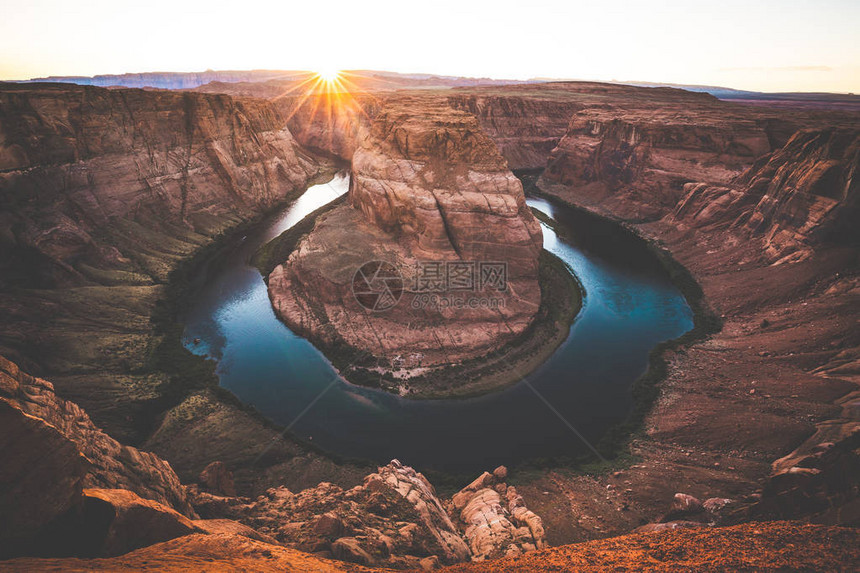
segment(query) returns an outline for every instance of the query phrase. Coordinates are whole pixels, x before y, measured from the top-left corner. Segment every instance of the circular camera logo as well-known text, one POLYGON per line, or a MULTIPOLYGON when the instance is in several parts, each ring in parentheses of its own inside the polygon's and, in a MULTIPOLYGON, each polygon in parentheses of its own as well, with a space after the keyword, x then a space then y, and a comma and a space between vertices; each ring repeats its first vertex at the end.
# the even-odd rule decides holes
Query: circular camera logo
POLYGON ((385 261, 369 261, 358 268, 353 277, 352 288, 353 294, 360 305, 369 310, 376 311, 383 311, 394 307, 399 301, 403 292, 403 278, 395 266, 385 261))

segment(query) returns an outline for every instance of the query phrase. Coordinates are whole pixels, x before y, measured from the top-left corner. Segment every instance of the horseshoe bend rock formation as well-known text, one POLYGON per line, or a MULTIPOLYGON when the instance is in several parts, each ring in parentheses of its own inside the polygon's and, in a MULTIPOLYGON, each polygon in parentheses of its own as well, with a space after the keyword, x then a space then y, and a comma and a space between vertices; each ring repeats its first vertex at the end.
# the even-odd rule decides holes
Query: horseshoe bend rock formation
POLYGON ((319 219, 313 232, 301 241, 290 258, 269 275, 269 293, 277 313, 290 327, 325 343, 343 342, 415 373, 424 367, 455 363, 499 348, 528 327, 540 305, 538 274, 542 235, 540 227, 526 205, 521 183, 510 171, 494 144, 482 133, 475 118, 437 101, 406 98, 388 102, 364 131, 353 158, 349 205, 339 206, 319 219), (402 278, 402 296, 395 306, 375 313, 363 307, 351 291, 356 271, 363 263, 376 260, 390 262, 402 278), (443 306, 447 303, 421 305, 429 295, 474 300, 476 306, 443 306), (506 284, 488 280, 494 268, 506 274, 506 284), (457 270, 466 272, 452 279, 457 270))

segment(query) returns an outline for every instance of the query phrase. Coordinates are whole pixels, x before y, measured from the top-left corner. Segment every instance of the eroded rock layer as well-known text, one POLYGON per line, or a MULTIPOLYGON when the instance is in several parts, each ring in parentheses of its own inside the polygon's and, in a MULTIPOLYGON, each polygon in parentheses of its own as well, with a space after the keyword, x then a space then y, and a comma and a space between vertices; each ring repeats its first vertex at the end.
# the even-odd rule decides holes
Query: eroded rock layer
MULTIPOLYGON (((109 90, 78 86, 18 86, 0 89, 0 187, 2 194, 0 221, 6 231, 2 237, 4 251, 37 257, 44 265, 35 269, 55 279, 86 283, 109 271, 143 272, 163 279, 167 271, 151 253, 139 253, 113 235, 140 224, 137 240, 146 240, 144 230, 178 225, 186 229, 184 238, 194 240, 194 232, 205 236, 224 223, 216 217, 229 212, 235 220, 272 205, 306 182, 316 168, 300 149, 275 108, 266 102, 240 101, 227 96, 131 90, 109 90)), ((181 255, 181 243, 174 247, 181 255)))
POLYGON ((566 132, 572 115, 583 107, 584 103, 576 100, 555 97, 554 90, 527 86, 511 87, 501 90, 490 88, 474 89, 467 93, 449 96, 448 101, 452 107, 471 113, 477 118, 483 130, 496 144, 500 152, 506 159, 511 169, 544 169, 549 156, 566 132))
MULTIPOLYGON (((161 502, 188 515, 193 515, 184 487, 168 463, 154 455, 119 443, 93 424, 88 415, 77 404, 58 398, 51 383, 20 371, 16 365, 0 357, 0 399, 9 418, 14 411, 20 420, 29 420, 44 427, 42 433, 55 433, 69 443, 70 453, 69 465, 84 467, 80 487, 123 489, 132 490, 143 497, 161 502), (76 456, 81 463, 71 462, 76 456)), ((57 483, 71 479, 80 472, 74 470, 62 471, 62 466, 50 471, 21 462, 24 458, 6 454, 3 458, 6 469, 20 462, 21 469, 57 474, 57 483)), ((63 448, 45 447, 40 437, 29 441, 24 440, 14 447, 23 447, 20 454, 25 455, 27 450, 61 452, 63 448)), ((11 435, 11 425, 6 435, 11 435)))
MULTIPOLYGON (((320 219, 314 231, 300 243, 291 257, 269 275, 269 293, 278 315, 294 329, 328 343, 341 342, 408 369, 454 363, 498 348, 527 328, 539 307, 538 256, 543 242, 540 227, 528 209, 519 180, 509 170, 503 158, 472 117, 431 99, 407 98, 389 101, 365 131, 353 156, 348 206, 338 207, 320 219), (354 273, 367 262, 376 260, 389 262, 403 279, 402 300, 383 312, 369 312, 353 294, 354 273), (415 297, 422 294, 456 295, 481 301, 495 297, 501 304, 463 308, 416 306, 415 297), (446 274, 450 263, 464 263, 469 270, 470 282, 458 289, 447 281, 431 287, 423 282, 428 262, 446 274), (504 286, 481 284, 481 264, 502 264, 506 278, 504 286)), ((450 273, 439 278, 450 281, 450 273)))

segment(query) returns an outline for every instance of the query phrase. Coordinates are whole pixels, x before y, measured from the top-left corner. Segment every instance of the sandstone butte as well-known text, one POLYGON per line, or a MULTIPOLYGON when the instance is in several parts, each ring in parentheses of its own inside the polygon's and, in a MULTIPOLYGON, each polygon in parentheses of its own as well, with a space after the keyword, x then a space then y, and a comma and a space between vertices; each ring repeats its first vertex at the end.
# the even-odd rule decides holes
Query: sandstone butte
POLYGON ((428 367, 454 364, 496 350, 527 329, 540 305, 541 294, 538 282, 538 260, 542 245, 541 228, 527 206, 520 181, 514 176, 491 140, 483 134, 473 116, 453 109, 437 101, 411 97, 386 104, 360 132, 351 163, 349 203, 321 216, 314 230, 300 242, 288 260, 273 271, 268 279, 270 298, 278 314, 292 329, 327 344, 341 343, 370 353, 391 368, 422 373, 428 367), (377 312, 363 308, 353 294, 353 276, 364 263, 378 260, 393 264, 403 279, 402 300, 392 308, 377 312), (502 304, 472 308, 415 306, 421 293, 503 300, 502 304), (444 281, 450 263, 461 263, 468 274, 462 285, 430 287, 426 264, 438 264, 444 281), (507 285, 481 285, 480 268, 485 262, 504 266, 507 285))
MULTIPOLYGON (((224 230, 253 219, 299 190, 329 165, 323 156, 353 162, 365 152, 383 156, 372 167, 415 161, 367 125, 334 118, 343 128, 325 135, 325 115, 296 111, 296 100, 46 85, 0 86, 0 219, 3 223, 0 286, 0 457, 0 551, 4 570, 183 569, 359 570, 363 567, 427 568, 450 563, 454 570, 717 570, 721 568, 855 570, 860 566, 856 530, 857 520, 858 288, 857 231, 860 113, 725 103, 699 93, 587 83, 494 86, 421 93, 420 102, 493 141, 511 168, 545 168, 537 184, 544 193, 616 220, 659 243, 693 274, 717 323, 709 335, 667 355, 658 398, 626 451, 636 460, 608 473, 576 473, 549 468, 510 485, 504 471, 484 474, 449 497, 439 494, 422 474, 397 462, 377 469, 336 463, 285 438, 205 383, 190 384, 188 371, 171 370, 150 351, 170 337, 150 324, 169 272, 224 230), (484 554, 488 562, 457 563, 484 554)), ((364 106, 370 116, 389 113, 392 127, 412 94, 386 94, 364 106)), ((346 211, 370 232, 387 233, 351 199, 346 211)), ((502 182, 509 172, 488 168, 502 182)))

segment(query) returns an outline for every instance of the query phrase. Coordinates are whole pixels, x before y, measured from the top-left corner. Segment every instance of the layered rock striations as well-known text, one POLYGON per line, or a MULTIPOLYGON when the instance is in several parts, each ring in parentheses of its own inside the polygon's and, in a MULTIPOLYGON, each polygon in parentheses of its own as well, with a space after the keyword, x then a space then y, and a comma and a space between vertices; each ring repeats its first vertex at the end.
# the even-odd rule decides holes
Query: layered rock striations
POLYGON ((502 90, 494 88, 474 88, 466 93, 448 96, 448 102, 451 107, 470 113, 477 118, 482 129, 495 143, 511 169, 543 169, 550 154, 567 131, 571 116, 586 104, 569 97, 560 97, 549 85, 537 87, 533 86, 508 87, 502 90))
POLYGON ((601 109, 588 109, 573 115, 567 133, 550 156, 544 176, 545 181, 576 190, 577 195, 596 203, 605 202, 633 217, 643 219, 659 217, 674 206, 682 195, 684 183, 695 180, 727 182, 751 164, 758 157, 771 150, 766 132, 751 119, 730 120, 684 111, 659 109, 635 110, 607 106, 601 109))
POLYGON ((302 186, 317 169, 312 160, 299 147, 286 126, 286 118, 267 102, 235 100, 227 96, 131 90, 109 90, 79 86, 5 85, 0 92, 0 219, 6 231, 2 237, 4 251, 30 257, 44 263, 35 269, 57 282, 98 283, 99 270, 142 274, 164 279, 167 270, 157 257, 159 246, 173 256, 182 256, 185 242, 197 247, 207 236, 277 203, 290 192, 302 186), (176 244, 167 246, 156 243, 159 232, 176 244), (135 231, 135 225, 143 226, 132 241, 123 236, 135 231))
POLYGON ((85 504, 84 488, 105 488, 124 491, 153 501, 191 517, 196 517, 183 486, 169 464, 153 454, 120 444, 98 428, 78 405, 57 397, 50 383, 22 372, 16 365, 0 357, 0 417, 1 433, 0 507, 4 516, 0 537, 0 555, 57 551, 68 542, 67 537, 77 514, 85 504))
POLYGON ((539 516, 527 508, 523 498, 514 487, 506 484, 507 468, 501 466, 491 473, 485 472, 462 490, 453 496, 451 503, 452 511, 456 515, 471 549, 473 562, 494 558, 515 556, 544 547, 546 543, 543 522, 539 516))
MULTIPOLYGON (((4 417, 10 419, 5 436, 14 436, 12 418, 42 427, 41 432, 53 433, 67 441, 72 451, 70 459, 77 458, 84 469, 80 483, 82 487, 124 489, 133 491, 143 497, 161 502, 188 515, 193 515, 185 490, 170 465, 153 454, 120 444, 93 424, 86 412, 77 405, 57 396, 51 383, 22 372, 15 364, 0 357, 0 399, 6 413, 4 417)), ((23 448, 22 454, 55 449, 42 447, 40 439, 24 440, 17 444, 7 443, 7 447, 23 448)), ((3 455, 6 470, 21 461, 20 467, 23 471, 30 462, 24 463, 20 457, 3 455)), ((52 471, 59 480, 63 475, 74 476, 77 471, 52 471)), ((39 468, 29 467, 30 472, 39 468)))
POLYGON ((860 213, 860 185, 855 175, 860 167, 860 130, 847 128, 831 128, 822 130, 805 130, 797 132, 785 146, 762 158, 727 186, 715 186, 704 183, 685 184, 686 194, 672 215, 672 220, 683 226, 727 225, 740 236, 747 233, 763 238, 766 255, 772 260, 799 260, 811 256, 816 246, 830 244, 857 244, 859 238, 856 222, 860 213))
POLYGON ((720 101, 707 94, 667 88, 637 88, 629 86, 575 83, 553 85, 564 94, 556 96, 579 102, 581 109, 572 114, 566 132, 549 156, 540 184, 561 194, 575 195, 579 203, 609 215, 637 221, 654 221, 669 213, 685 195, 684 185, 693 182, 706 182, 712 185, 727 185, 763 156, 784 146, 797 131, 834 125, 857 126, 856 114, 820 112, 812 108, 780 113, 770 108, 738 105, 720 101))
MULTIPOLYGON (((127 443, 142 444, 165 409, 181 398, 172 381, 183 357, 179 351, 157 365, 161 333, 155 333, 151 319, 172 269, 223 232, 260 215, 304 188, 325 164, 305 151, 289 133, 286 113, 269 102, 216 95, 37 84, 5 84, 0 87, 0 314, 0 352, 34 373, 50 379, 60 395, 81 404, 106 432, 127 443)), ((256 427, 247 434, 259 433, 259 424, 234 411, 233 423, 256 427)), ((184 468, 196 476, 203 467, 184 468)), ((201 384, 202 369, 192 383, 201 384)), ((213 399, 197 396, 197 404, 213 399)))
POLYGON ((435 101, 415 98, 388 102, 365 131, 353 157, 348 206, 339 207, 320 218, 314 231, 300 242, 290 258, 269 275, 269 293, 278 315, 294 329, 330 344, 341 342, 407 369, 457 363, 498 348, 527 329, 540 304, 538 258, 542 245, 541 229, 525 204, 522 187, 492 143, 481 131, 473 117, 435 101), (383 312, 369 312, 352 293, 354 274, 366 262, 376 260, 389 262, 403 279, 402 301, 383 312), (428 267, 445 274, 451 263, 462 263, 474 279, 460 291, 446 287, 422 290, 428 267), (444 295, 503 300, 494 306, 467 308, 416 306, 416 295, 444 295), (482 262, 503 265, 507 284, 490 286, 479 282, 482 262))

